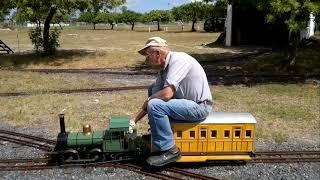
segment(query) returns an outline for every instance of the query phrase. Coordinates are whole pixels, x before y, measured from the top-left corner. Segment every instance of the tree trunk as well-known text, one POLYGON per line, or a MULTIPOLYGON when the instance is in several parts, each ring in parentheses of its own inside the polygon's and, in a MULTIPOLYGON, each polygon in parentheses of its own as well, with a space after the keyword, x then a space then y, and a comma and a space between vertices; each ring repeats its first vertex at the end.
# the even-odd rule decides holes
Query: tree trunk
POLYGON ((134 25, 135 23, 133 21, 131 29, 133 32, 134 29, 134 25))
POLYGON ((159 32, 160 30, 160 21, 157 21, 158 29, 159 32))
POLYGON ((93 24, 93 28, 95 31, 96 27, 96 24, 94 22, 93 24))
POLYGON ((44 23, 43 36, 43 44, 44 54, 51 54, 54 52, 50 52, 49 37, 50 23, 53 17, 56 12, 56 7, 51 7, 47 16, 44 23))
POLYGON ((113 22, 112 24, 111 22, 111 30, 113 30, 114 26, 113 22))
POLYGON ((299 44, 300 40, 299 32, 291 32, 290 36, 289 45, 287 51, 287 59, 282 62, 280 69, 288 71, 294 71, 294 68, 296 64, 296 62, 297 48, 299 44))
POLYGON ((192 30, 190 31, 195 32, 196 31, 195 26, 194 28, 196 21, 197 20, 193 20, 192 23, 192 30))
POLYGON ((296 61, 297 49, 299 42, 299 33, 292 33, 291 40, 290 39, 291 43, 290 47, 291 46, 290 48, 289 46, 289 53, 288 57, 289 67, 292 67, 296 65, 296 61))

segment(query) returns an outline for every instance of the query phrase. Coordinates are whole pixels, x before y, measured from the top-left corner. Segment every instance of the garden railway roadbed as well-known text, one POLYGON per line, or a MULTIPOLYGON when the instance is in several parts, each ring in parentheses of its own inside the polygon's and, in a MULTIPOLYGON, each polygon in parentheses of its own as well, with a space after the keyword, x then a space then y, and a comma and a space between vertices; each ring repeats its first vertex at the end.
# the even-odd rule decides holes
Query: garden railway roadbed
MULTIPOLYGON (((320 163, 318 162, 272 163, 258 163, 237 164, 235 163, 230 164, 226 163, 221 164, 217 163, 203 163, 187 165, 182 165, 177 164, 174 169, 178 170, 182 169, 193 173, 205 175, 202 177, 212 177, 212 179, 319 179, 320 163)), ((159 179, 157 176, 160 172, 152 172, 153 176, 147 173, 142 174, 137 166, 134 171, 129 163, 125 163, 126 167, 122 167, 118 165, 120 164, 99 166, 95 165, 91 166, 66 168, 43 168, 43 170, 34 170, 0 171, 0 176, 4 179, 90 179, 159 179)), ((0 159, 39 159, 36 163, 40 164, 46 160, 45 155, 46 151, 35 147, 30 147, 5 140, 0 140, 0 159)), ((255 145, 258 156, 262 157, 267 156, 269 151, 320 151, 319 145, 313 140, 297 141, 289 138, 288 142, 281 144, 276 144, 272 142, 263 142, 257 139, 255 145)), ((8 131, 31 135, 31 137, 25 136, 25 139, 37 136, 36 141, 44 141, 49 145, 53 141, 47 141, 48 137, 46 132, 49 127, 42 127, 38 129, 13 127, 1 122, 0 127, 4 135, 8 131)), ((172 179, 177 172, 173 172, 169 170, 160 171, 166 175, 167 179, 172 179)), ((192 178, 186 175, 190 179, 200 179, 198 178, 192 178)), ((20 134, 11 134, 12 137, 20 134)), ((273 156, 280 157, 280 154, 273 156)), ((180 179, 183 176, 179 175, 180 179)))

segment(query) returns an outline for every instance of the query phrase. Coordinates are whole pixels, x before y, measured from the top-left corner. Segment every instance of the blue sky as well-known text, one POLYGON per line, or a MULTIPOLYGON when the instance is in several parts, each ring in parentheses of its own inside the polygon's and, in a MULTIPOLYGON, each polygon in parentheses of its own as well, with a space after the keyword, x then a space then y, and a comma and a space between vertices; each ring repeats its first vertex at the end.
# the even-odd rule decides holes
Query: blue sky
POLYGON ((127 4, 123 4, 128 7, 129 10, 132 10, 137 12, 141 12, 143 13, 148 12, 152 10, 159 9, 164 10, 168 10, 176 6, 179 6, 186 3, 189 3, 195 0, 127 0, 127 4))

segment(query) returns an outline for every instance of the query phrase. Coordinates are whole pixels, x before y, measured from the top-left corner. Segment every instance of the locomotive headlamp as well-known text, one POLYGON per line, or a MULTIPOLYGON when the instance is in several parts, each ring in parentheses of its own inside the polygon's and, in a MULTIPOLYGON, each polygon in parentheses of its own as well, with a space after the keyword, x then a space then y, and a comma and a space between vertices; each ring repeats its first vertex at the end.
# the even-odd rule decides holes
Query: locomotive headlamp
POLYGON ((87 124, 85 125, 83 125, 83 134, 86 135, 90 135, 92 131, 91 129, 91 125, 87 124))

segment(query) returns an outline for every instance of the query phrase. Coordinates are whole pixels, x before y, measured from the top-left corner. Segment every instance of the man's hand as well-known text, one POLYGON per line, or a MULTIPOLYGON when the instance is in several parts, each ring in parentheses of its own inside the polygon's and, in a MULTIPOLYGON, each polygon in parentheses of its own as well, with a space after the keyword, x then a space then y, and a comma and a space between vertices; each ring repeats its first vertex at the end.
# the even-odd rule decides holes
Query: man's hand
POLYGON ((129 133, 133 133, 133 131, 135 127, 135 122, 132 118, 129 122, 129 133))

